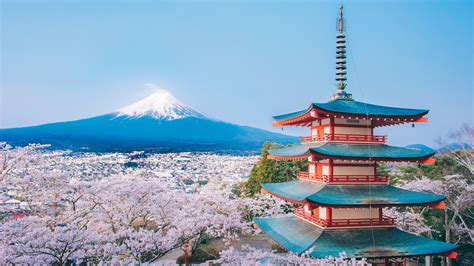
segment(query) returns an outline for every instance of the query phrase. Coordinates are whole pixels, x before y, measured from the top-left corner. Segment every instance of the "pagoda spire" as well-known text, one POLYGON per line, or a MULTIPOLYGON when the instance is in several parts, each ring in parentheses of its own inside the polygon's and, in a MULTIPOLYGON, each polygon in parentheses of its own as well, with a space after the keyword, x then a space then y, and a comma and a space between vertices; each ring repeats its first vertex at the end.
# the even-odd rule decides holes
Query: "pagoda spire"
POLYGON ((346 71, 346 45, 345 28, 343 16, 343 7, 341 4, 339 7, 339 16, 337 26, 336 52, 336 77, 335 79, 337 83, 336 88, 336 93, 331 96, 329 100, 335 100, 339 99, 352 100, 352 94, 347 93, 345 90, 347 77, 346 76, 347 72, 346 71))

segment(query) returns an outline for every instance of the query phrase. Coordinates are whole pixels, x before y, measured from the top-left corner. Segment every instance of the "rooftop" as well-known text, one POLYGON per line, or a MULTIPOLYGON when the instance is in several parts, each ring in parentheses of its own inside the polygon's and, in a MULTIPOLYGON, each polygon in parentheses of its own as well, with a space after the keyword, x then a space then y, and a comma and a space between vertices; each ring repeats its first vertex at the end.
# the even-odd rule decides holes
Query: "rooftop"
POLYGON ((418 236, 393 228, 352 229, 324 230, 307 222, 294 216, 289 217, 271 218, 255 218, 254 221, 259 227, 263 231, 289 251, 299 254, 309 251, 310 256, 318 258, 322 258, 330 256, 334 257, 338 257, 341 252, 345 252, 348 257, 365 258, 398 257, 419 256, 448 253, 459 247, 456 245, 442 242, 418 236))
POLYGON ((333 143, 322 143, 320 144, 294 145, 283 148, 269 150, 270 158, 279 159, 285 159, 289 160, 296 159, 305 159, 308 155, 313 154, 320 158, 358 159, 376 160, 385 161, 422 161, 436 154, 434 150, 418 150, 391 146, 383 144, 355 144, 333 143))
POLYGON ((388 185, 327 185, 323 183, 301 180, 278 183, 266 183, 262 184, 262 188, 272 194, 288 200, 302 203, 309 202, 325 206, 396 206, 419 205, 424 205, 437 203, 445 199, 445 196, 419 192, 411 191, 388 185))
POLYGON ((364 119, 371 118, 380 122, 374 124, 381 126, 385 124, 389 124, 393 122, 400 122, 397 120, 401 118, 401 122, 416 122, 418 118, 420 118, 428 113, 430 110, 420 109, 415 109, 394 107, 384 106, 366 103, 353 100, 343 99, 339 99, 323 103, 313 103, 306 109, 286 114, 278 115, 273 117, 275 121, 274 126, 297 124, 317 119, 313 116, 311 116, 311 111, 314 110, 319 118, 323 118, 331 116, 343 116, 364 119), (389 121, 384 121, 387 117, 389 121), (395 119, 395 121, 390 120, 391 119, 395 119))

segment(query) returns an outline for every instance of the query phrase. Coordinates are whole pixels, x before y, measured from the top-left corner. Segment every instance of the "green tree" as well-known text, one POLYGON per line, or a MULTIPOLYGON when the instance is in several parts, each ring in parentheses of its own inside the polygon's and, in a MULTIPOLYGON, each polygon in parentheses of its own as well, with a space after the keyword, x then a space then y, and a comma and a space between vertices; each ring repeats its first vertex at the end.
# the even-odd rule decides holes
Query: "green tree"
POLYGON ((306 163, 303 161, 280 161, 268 159, 269 151, 271 149, 282 148, 286 146, 269 142, 265 142, 262 149, 261 156, 258 161, 251 170, 248 181, 245 185, 245 194, 252 196, 260 192, 261 184, 265 183, 284 182, 292 180, 296 178, 296 173, 306 168, 306 163))

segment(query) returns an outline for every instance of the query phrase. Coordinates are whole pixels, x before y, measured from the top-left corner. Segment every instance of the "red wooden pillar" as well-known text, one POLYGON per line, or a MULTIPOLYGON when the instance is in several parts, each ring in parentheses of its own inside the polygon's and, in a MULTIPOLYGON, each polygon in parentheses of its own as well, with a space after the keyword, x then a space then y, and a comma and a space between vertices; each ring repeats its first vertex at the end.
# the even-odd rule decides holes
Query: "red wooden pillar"
POLYGON ((330 121, 331 135, 331 140, 334 140, 335 131, 334 128, 335 121, 334 117, 330 117, 330 121))
POLYGON ((319 219, 319 206, 313 206, 312 212, 312 216, 316 218, 317 219, 319 219))
POLYGON ((374 161, 374 167, 373 165, 374 169, 373 172, 374 170, 374 181, 377 180, 377 163, 378 162, 374 161))
POLYGON ((333 165, 334 167, 333 163, 333 159, 329 159, 329 181, 332 181, 333 179, 333 165))
POLYGON ((379 224, 383 224, 382 223, 383 216, 382 207, 379 207, 379 224))
POLYGON ((332 208, 328 207, 326 207, 326 220, 328 225, 331 225, 332 221, 332 208))

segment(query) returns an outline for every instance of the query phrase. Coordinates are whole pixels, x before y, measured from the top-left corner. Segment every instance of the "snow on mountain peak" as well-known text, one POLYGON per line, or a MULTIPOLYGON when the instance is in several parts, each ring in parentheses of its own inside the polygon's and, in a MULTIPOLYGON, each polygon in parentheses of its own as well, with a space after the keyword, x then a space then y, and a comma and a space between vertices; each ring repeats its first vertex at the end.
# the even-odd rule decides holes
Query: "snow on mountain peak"
POLYGON ((189 106, 185 105, 177 99, 168 91, 161 89, 155 89, 154 93, 147 97, 126 107, 122 108, 117 111, 117 116, 127 116, 135 118, 150 116, 156 119, 165 120, 173 120, 188 117, 208 118, 204 115, 199 113, 189 106))

